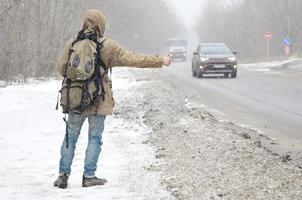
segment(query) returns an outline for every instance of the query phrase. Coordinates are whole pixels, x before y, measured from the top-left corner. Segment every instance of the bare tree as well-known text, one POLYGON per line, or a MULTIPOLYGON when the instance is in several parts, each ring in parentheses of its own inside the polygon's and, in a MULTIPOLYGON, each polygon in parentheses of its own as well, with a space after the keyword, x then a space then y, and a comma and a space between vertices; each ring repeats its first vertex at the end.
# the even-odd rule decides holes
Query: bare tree
POLYGON ((298 54, 302 52, 301 43, 301 36, 300 31, 302 27, 300 10, 302 2, 298 0, 287 0, 283 1, 275 0, 265 0, 267 1, 255 0, 251 1, 245 0, 233 0, 226 4, 225 1, 217 0, 209 0, 199 20, 199 25, 196 29, 201 37, 201 41, 224 42, 240 53, 241 58, 248 61, 262 60, 266 58, 266 46, 263 34, 267 31, 272 32, 273 36, 272 40, 270 41, 271 49, 271 55, 273 59, 277 59, 285 57, 283 52, 284 48, 282 42, 285 37, 290 36, 295 44, 292 49, 294 54, 298 54))
POLYGON ((171 33, 181 29, 174 16, 167 12, 167 6, 163 0, 154 0, 150 1, 132 0, 127 1, 121 0, 109 1, 111 0, 54 0, 50 1, 46 0, 2 0, 0 7, 0 46, 2 50, 0 53, 0 80, 13 81, 19 80, 24 82, 28 77, 46 77, 54 75, 54 66, 59 52, 67 40, 74 35, 81 29, 82 15, 87 9, 92 8, 103 10, 109 21, 107 34, 134 50, 138 50, 151 53, 163 51, 165 44, 171 33))

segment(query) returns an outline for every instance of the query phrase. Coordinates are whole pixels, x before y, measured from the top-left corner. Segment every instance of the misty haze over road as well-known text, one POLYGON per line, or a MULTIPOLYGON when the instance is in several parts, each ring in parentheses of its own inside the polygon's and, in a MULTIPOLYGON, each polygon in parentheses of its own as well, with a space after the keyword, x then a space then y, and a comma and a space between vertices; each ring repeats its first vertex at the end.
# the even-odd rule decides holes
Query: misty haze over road
POLYGON ((170 6, 171 12, 175 14, 180 20, 179 22, 183 25, 183 32, 186 32, 186 38, 191 44, 190 49, 192 49, 194 45, 198 43, 199 39, 198 34, 195 29, 195 27, 198 22, 198 18, 200 17, 200 13, 202 12, 202 1, 190 0, 185 1, 179 0, 164 0, 169 3, 167 4, 170 6))
POLYGON ((189 28, 193 29, 197 22, 201 12, 202 12, 202 1, 190 0, 183 1, 181 0, 164 0, 171 6, 169 7, 172 11, 172 12, 176 14, 182 21, 187 28, 189 28))

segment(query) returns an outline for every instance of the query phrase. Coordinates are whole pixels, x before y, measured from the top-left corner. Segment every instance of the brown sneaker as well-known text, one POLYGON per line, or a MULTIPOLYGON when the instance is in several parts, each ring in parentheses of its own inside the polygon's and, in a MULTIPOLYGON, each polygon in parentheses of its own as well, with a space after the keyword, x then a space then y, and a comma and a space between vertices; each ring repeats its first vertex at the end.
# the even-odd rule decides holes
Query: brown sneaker
POLYGON ((57 179, 54 183, 54 186, 62 189, 66 189, 68 185, 68 179, 69 177, 65 174, 61 175, 59 175, 57 179))
POLYGON ((107 183, 107 180, 105 179, 97 178, 96 176, 92 177, 87 177, 83 176, 82 183, 82 187, 90 187, 99 185, 103 185, 107 183))

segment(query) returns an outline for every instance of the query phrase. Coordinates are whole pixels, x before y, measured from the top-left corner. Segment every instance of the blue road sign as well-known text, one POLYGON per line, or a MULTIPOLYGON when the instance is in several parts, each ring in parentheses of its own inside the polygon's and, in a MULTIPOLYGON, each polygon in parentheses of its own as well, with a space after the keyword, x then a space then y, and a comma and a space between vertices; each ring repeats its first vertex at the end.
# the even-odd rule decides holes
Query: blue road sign
POLYGON ((283 42, 284 46, 286 46, 290 47, 292 45, 292 41, 290 37, 285 37, 287 38, 284 38, 283 42))

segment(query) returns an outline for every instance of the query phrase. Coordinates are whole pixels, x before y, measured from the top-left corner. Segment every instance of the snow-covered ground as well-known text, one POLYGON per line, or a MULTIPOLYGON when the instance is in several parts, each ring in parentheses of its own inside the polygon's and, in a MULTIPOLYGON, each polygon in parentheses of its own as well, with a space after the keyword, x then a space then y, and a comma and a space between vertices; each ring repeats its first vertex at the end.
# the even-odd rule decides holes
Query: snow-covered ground
POLYGON ((87 143, 87 124, 85 124, 77 146, 69 188, 65 190, 54 188, 52 185, 57 176, 60 146, 64 136, 65 126, 60 112, 54 110, 58 90, 60 86, 60 81, 53 80, 42 83, 36 83, 20 86, 10 86, 0 89, 1 122, 0 131, 0 200, 26 199, 88 199, 121 200, 216 200, 220 199, 253 200, 302 200, 302 168, 291 162, 290 157, 279 155, 265 148, 260 138, 266 137, 254 131, 229 122, 218 121, 211 113, 220 112, 209 108, 183 96, 179 89, 170 84, 151 70, 141 70, 115 69, 113 79, 114 96, 116 100, 115 115, 107 118, 103 137, 104 143, 98 167, 97 176, 104 177, 109 181, 105 186, 99 186, 91 188, 81 188, 81 179, 84 163, 84 154, 87 143), (258 138, 253 138, 254 133, 258 138))
MULTIPOLYGON (((219 110, 214 110, 205 104, 203 96, 209 94, 199 88, 200 100, 194 97, 194 93, 184 92, 184 88, 190 90, 197 89, 191 86, 181 88, 180 84, 188 84, 176 75, 174 80, 158 72, 134 71, 135 75, 145 82, 137 89, 136 94, 144 94, 143 104, 136 106, 136 110, 145 110, 144 120, 152 129, 149 142, 156 147, 157 162, 150 170, 161 171, 163 183, 176 199, 189 200, 302 200, 302 167, 296 166, 289 155, 277 154, 266 147, 266 142, 275 142, 266 135, 245 127, 239 126, 231 122, 220 122, 212 114, 217 112, 223 115, 219 110)), ((192 80, 202 85, 206 80, 201 81, 192 80)), ((211 100, 216 101, 216 96, 211 100)), ((133 102, 137 97, 132 97, 133 102)), ((218 98, 224 98, 223 94, 218 98)))
MULTIPOLYGON (((0 112, 1 116, 0 127, 0 188, 1 200, 17 200, 68 199, 90 199, 117 200, 170 199, 170 194, 161 188, 159 176, 156 172, 147 171, 147 167, 154 163, 154 151, 150 146, 143 143, 150 131, 141 121, 140 117, 135 121, 115 116, 106 119, 103 137, 104 143, 98 166, 97 176, 104 177, 109 181, 106 185, 89 188, 81 188, 81 181, 83 170, 85 149, 87 144, 87 120, 85 123, 80 136, 72 168, 72 172, 67 190, 63 190, 53 187, 53 182, 57 176, 60 145, 63 140, 65 127, 61 113, 55 110, 56 97, 61 81, 52 80, 42 83, 34 83, 26 85, 5 87, 0 89, 0 112)), ((117 102, 116 113, 121 112, 118 99, 124 99, 132 95, 132 88, 138 86, 128 75, 127 70, 121 70, 114 73, 114 91, 117 102)))
POLYGON ((276 61, 262 62, 243 64, 239 64, 241 65, 239 66, 252 71, 266 72, 269 72, 273 70, 280 70, 284 69, 297 70, 302 71, 302 59, 300 58, 290 58, 288 59, 276 61))

